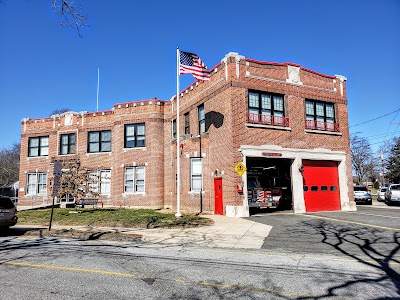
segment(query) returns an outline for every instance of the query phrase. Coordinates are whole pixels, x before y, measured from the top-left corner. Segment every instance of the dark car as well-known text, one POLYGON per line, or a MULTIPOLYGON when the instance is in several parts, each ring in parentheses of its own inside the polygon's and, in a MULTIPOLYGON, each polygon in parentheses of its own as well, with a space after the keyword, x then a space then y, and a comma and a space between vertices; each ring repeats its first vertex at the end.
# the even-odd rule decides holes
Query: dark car
POLYGON ((7 229, 11 226, 13 226, 17 224, 18 219, 17 214, 17 210, 13 202, 9 197, 0 195, 0 229, 7 229))
POLYGON ((366 186, 356 185, 354 187, 354 199, 356 203, 362 203, 370 205, 372 205, 372 197, 367 187, 366 186))

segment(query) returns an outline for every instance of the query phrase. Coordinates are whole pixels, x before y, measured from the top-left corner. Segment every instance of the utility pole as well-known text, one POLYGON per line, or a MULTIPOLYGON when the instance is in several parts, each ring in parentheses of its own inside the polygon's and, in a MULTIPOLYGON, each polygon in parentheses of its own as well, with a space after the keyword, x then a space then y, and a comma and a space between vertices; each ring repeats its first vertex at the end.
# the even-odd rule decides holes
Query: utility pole
POLYGON ((382 184, 386 183, 385 182, 384 167, 384 155, 382 150, 381 153, 381 157, 382 173, 382 184))

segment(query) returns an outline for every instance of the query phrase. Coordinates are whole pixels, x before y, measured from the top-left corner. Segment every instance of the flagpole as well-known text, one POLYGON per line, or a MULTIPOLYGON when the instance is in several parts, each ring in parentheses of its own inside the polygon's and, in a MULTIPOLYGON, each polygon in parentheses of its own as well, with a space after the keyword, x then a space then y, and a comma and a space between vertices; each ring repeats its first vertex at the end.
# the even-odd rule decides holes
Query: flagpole
POLYGON ((178 47, 177 48, 177 82, 176 113, 177 113, 176 120, 176 143, 177 165, 177 211, 175 215, 176 217, 180 217, 182 216, 180 212, 180 132, 179 127, 180 129, 179 114, 179 96, 180 90, 179 86, 180 62, 180 51, 178 47))
POLYGON ((98 110, 98 106, 99 106, 98 102, 99 96, 99 66, 98 68, 98 77, 97 86, 97 90, 96 105, 96 113, 98 110))

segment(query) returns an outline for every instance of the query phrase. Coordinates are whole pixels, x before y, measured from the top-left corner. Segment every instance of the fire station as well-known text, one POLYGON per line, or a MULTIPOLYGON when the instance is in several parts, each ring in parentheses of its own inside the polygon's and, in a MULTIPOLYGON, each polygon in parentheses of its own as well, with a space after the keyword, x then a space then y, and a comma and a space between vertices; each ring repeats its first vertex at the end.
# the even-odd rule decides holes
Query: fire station
MULTIPOLYGON (((70 111, 44 118, 26 118, 22 120, 19 201, 28 205, 48 202, 51 198, 54 161, 76 161, 98 175, 100 179, 96 184, 103 204, 111 206, 176 209, 177 189, 177 156, 180 156, 180 204, 183 212, 224 214, 228 216, 247 217, 251 209, 292 210, 296 213, 343 210, 348 211, 356 210, 353 196, 346 88, 346 76, 322 74, 293 63, 282 63, 259 61, 231 52, 212 68, 210 81, 195 82, 180 92, 179 117, 179 136, 177 136, 176 108, 176 95, 169 100, 149 99, 115 104, 110 110, 98 112, 80 112, 70 111)), ((72 195, 65 195, 56 200, 62 204, 76 201, 72 195)))

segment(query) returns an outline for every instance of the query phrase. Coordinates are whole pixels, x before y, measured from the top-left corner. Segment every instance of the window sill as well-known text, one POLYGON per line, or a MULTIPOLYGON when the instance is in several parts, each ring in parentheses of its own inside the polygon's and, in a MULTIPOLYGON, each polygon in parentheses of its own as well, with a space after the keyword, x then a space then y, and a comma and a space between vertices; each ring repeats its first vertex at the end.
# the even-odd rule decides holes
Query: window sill
POLYGON ((327 131, 319 130, 305 129, 305 133, 319 134, 334 135, 338 136, 342 136, 342 133, 340 132, 327 131))
POLYGON ((256 124, 250 123, 246 123, 246 127, 263 128, 279 130, 291 131, 292 130, 291 127, 277 126, 270 125, 256 124))
POLYGON ((38 159, 42 158, 43 160, 43 158, 48 159, 49 156, 28 156, 27 158, 28 160, 33 159, 38 159))
POLYGON ((129 196, 136 195, 146 196, 146 193, 144 192, 133 192, 131 193, 123 193, 122 196, 125 197, 129 196))
POLYGON ((86 153, 87 156, 94 155, 112 155, 112 152, 91 152, 89 153, 90 152, 86 153))
POLYGON ((190 195, 194 195, 198 194, 202 193, 200 194, 205 194, 205 193, 204 189, 203 191, 189 191, 188 194, 190 195))
POLYGON ((146 147, 134 147, 130 148, 123 148, 123 151, 124 153, 128 151, 139 150, 146 151, 146 147))

